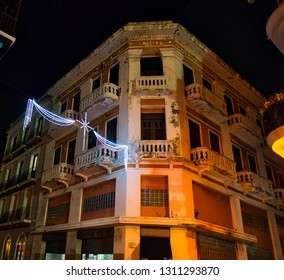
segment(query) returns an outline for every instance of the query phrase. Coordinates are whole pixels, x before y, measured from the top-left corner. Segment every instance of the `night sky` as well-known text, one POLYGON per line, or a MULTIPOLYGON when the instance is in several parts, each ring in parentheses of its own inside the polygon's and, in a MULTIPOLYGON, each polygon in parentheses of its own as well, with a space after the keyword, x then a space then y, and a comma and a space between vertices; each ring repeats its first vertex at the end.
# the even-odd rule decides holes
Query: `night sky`
POLYGON ((24 112, 28 98, 37 98, 43 95, 49 88, 116 31, 128 22, 135 21, 171 20, 180 24, 193 34, 264 95, 268 96, 284 88, 284 57, 267 37, 265 29, 266 23, 270 15, 277 7, 277 0, 255 0, 255 4, 248 4, 247 0, 146 0, 142 1, 116 0, 23 0, 15 36, 17 40, 0 62, 0 114, 1 118, 0 133, 0 160, 3 154, 6 138, 5 132, 11 122, 15 120, 24 112))

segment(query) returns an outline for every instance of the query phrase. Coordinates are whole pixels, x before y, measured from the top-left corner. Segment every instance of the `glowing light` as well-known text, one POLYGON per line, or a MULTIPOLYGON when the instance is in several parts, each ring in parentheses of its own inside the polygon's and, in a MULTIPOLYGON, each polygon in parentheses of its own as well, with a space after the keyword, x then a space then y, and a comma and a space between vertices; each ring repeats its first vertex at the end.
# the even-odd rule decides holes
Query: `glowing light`
POLYGON ((281 126, 271 132, 267 137, 267 144, 273 151, 279 155, 284 158, 284 125, 281 126))
POLYGON ((272 150, 279 155, 284 158, 284 137, 281 138, 274 142, 274 144, 272 146, 272 150))
POLYGON ((75 122, 75 120, 65 118, 51 112, 45 109, 39 105, 34 101, 33 102, 33 103, 38 112, 48 121, 60 126, 69 126, 74 124, 75 122))
POLYGON ((26 127, 27 127, 31 120, 33 109, 33 100, 29 99, 27 105, 24 121, 23 128, 24 131, 26 127))
POLYGON ((87 122, 87 114, 85 111, 85 117, 84 119, 78 120, 76 121, 83 125, 80 127, 84 129, 83 134, 84 132, 83 147, 83 152, 85 149, 85 144, 86 132, 90 131, 89 130, 89 123, 91 122, 87 122))
POLYGON ((90 122, 87 121, 87 112, 82 120, 74 120, 65 118, 51 112, 45 109, 38 104, 33 100, 29 99, 28 101, 23 128, 24 130, 31 120, 32 115, 33 107, 35 107, 39 114, 43 116, 46 120, 56 125, 63 126, 69 126, 74 124, 77 122, 80 124, 84 131, 83 144, 83 152, 85 149, 85 144, 86 132, 91 131, 96 135, 98 141, 105 147, 116 151, 120 151, 124 150, 124 160, 125 168, 127 168, 128 158, 128 146, 124 145, 120 145, 112 142, 106 139, 100 135, 91 127, 89 125, 90 122))

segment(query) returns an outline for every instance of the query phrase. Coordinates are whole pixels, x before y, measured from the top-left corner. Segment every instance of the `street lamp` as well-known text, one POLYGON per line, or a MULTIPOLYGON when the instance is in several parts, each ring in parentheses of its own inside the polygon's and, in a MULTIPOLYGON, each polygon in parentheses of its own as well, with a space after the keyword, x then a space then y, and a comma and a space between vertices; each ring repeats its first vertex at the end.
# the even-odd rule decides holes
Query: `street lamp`
POLYGON ((281 93, 277 93, 268 98, 262 107, 260 111, 263 117, 266 140, 268 146, 277 154, 284 158, 284 94, 282 91, 281 93))

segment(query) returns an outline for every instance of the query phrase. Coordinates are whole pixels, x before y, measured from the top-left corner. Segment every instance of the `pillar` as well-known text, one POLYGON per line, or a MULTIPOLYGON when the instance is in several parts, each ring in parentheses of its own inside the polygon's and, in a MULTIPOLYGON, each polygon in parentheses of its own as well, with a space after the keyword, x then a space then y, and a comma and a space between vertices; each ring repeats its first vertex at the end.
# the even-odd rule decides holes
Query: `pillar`
POLYGON ((41 234, 37 234, 39 235, 35 235, 33 239, 32 248, 31 259, 34 260, 44 260, 45 258, 45 256, 46 242, 42 241, 42 239, 43 235, 41 234))
MULTIPOLYGON (((243 233, 244 231, 243 223, 242 218, 241 207, 239 198, 232 196, 230 196, 230 202, 232 217, 233 226, 234 230, 238 231, 243 233)), ((247 255, 247 251, 246 244, 238 242, 236 243, 237 253, 237 259, 242 260, 246 260, 248 259, 247 255)))
POLYGON ((170 231, 170 240, 173 260, 197 260, 198 258, 198 254, 196 238, 196 234, 195 232, 191 232, 184 228, 171 228, 170 231))
POLYGON ((80 221, 81 213, 82 202, 81 204, 83 189, 77 189, 79 190, 72 191, 70 203, 69 218, 68 223, 75 223, 80 221))
POLYGON ((68 231, 67 234, 66 245, 65 256, 65 260, 80 260, 81 258, 81 252, 82 244, 82 240, 78 239, 77 238, 77 230, 72 230, 74 231, 68 231))
POLYGON ((114 256, 114 260, 139 260, 140 258, 140 227, 138 226, 118 226, 114 228, 114 247, 113 252, 114 256))
POLYGON ((274 256, 276 260, 283 260, 283 256, 280 238, 279 239, 279 234, 277 225, 276 218, 274 213, 268 210, 267 209, 267 214, 270 231, 271 238, 273 247, 274 256))

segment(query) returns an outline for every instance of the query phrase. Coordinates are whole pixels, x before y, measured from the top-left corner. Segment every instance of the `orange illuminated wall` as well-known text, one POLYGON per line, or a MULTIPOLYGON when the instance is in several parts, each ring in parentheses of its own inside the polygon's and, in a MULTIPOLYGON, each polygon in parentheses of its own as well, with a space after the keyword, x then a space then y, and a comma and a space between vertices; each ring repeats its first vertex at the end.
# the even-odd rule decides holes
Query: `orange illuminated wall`
POLYGON ((207 187, 193 181, 194 208, 197 214, 196 218, 200 220, 208 222, 214 224, 230 228, 232 228, 232 218, 229 199, 228 197, 215 191, 208 188, 207 187))
POLYGON ((141 178, 141 216, 160 217, 169 217, 168 196, 168 176, 152 175, 142 175, 141 178))
POLYGON ((256 236, 257 238, 257 242, 254 246, 270 250, 273 250, 272 244, 269 227, 268 220, 266 213, 264 210, 260 209, 243 202, 241 202, 241 206, 243 219, 244 229, 245 233, 251 234, 256 236))

